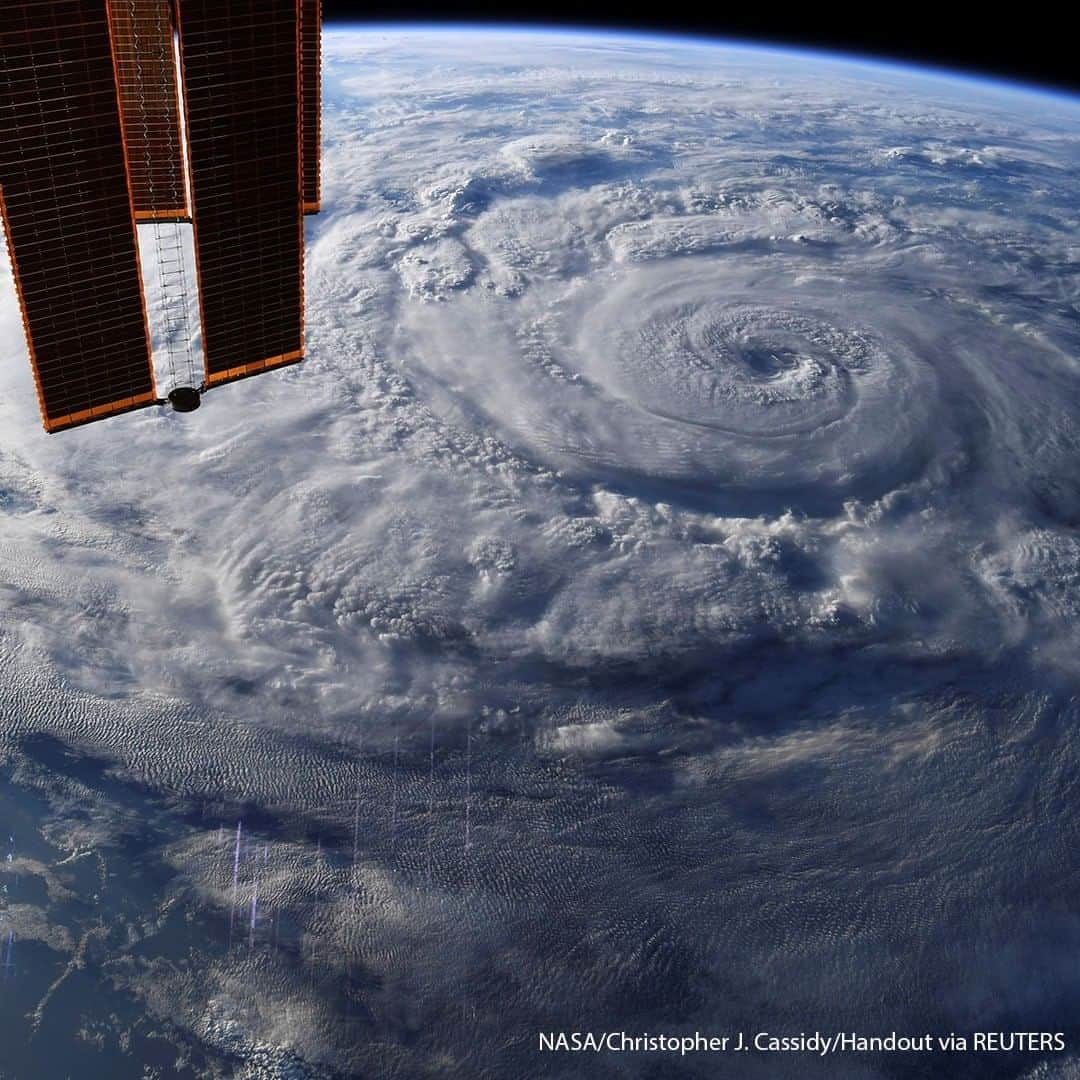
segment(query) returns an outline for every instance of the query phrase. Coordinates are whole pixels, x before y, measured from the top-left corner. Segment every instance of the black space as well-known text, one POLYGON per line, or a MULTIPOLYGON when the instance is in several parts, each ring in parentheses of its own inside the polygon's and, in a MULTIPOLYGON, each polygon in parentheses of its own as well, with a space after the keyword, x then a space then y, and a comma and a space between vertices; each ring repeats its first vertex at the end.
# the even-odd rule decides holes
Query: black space
POLYGON ((546 3, 516 3, 476 2, 448 4, 422 0, 396 4, 378 0, 365 4, 323 0, 326 21, 421 22, 486 22, 575 26, 697 34, 828 50, 937 66, 1042 85, 1059 90, 1080 90, 1080 71, 1073 33, 1045 18, 1048 8, 965 8, 950 17, 944 4, 935 13, 919 12, 906 5, 881 5, 872 13, 863 5, 854 12, 848 6, 803 12, 730 12, 729 5, 673 0, 648 7, 644 5, 552 0, 546 3))

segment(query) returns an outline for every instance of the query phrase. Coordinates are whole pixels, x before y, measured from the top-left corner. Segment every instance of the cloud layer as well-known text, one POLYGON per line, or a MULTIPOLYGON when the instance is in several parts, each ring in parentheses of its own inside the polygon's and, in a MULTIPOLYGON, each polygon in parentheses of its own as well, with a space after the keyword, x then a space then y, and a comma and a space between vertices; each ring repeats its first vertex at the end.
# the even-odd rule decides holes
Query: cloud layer
MULTIPOLYGON (((737 50, 596 38, 465 34, 333 33, 326 37, 325 210, 308 224, 308 360, 300 368, 215 391, 194 415, 136 414, 49 440, 38 434, 11 289, 0 292, 0 337, 15 360, 0 376, 0 693, 6 769, 20 791, 18 853, 49 898, 7 911, 42 979, 19 983, 46 1027, 82 956, 116 986, 111 1019, 82 1019, 83 1041, 122 1061, 120 1034, 160 1025, 201 1076, 241 1059, 249 1075, 587 1075, 574 1059, 537 1061, 534 1032, 586 1024, 671 1031, 843 1026, 865 1031, 1066 1026, 1076 999, 1075 816, 1071 810, 1080 596, 1077 215, 1078 113, 1058 102, 900 73, 737 50), (104 945, 71 898, 110 882, 104 945), (101 879, 72 877, 98 859, 101 879)), ((754 1060, 742 1075, 885 1076, 886 1061, 754 1060)), ((955 1075, 1022 1075, 1038 1062, 1008 1056, 955 1075)), ((644 1076, 659 1063, 626 1055, 610 1075, 644 1076)), ((713 1075, 700 1060, 679 1075, 713 1075)))

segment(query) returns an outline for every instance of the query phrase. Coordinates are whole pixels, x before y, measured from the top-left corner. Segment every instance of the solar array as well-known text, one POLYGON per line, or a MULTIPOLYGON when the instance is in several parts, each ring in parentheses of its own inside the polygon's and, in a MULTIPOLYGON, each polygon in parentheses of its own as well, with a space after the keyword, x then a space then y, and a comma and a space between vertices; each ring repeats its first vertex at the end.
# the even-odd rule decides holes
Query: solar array
MULTIPOLYGON (((154 382, 135 222, 155 229, 158 265, 163 263, 160 227, 193 231, 204 368, 202 387, 178 385, 188 409, 211 387, 303 359, 303 214, 319 208, 320 4, 318 0, 5 0, 0 18, 0 202, 45 428, 52 431, 160 401, 154 382)), ((157 266, 159 286, 186 289, 184 274, 157 266)), ((163 297, 163 311, 183 311, 183 297, 163 297)))
POLYGON ((4 222, 44 424, 49 432, 151 404, 156 400, 136 236, 126 171, 106 8, 100 0, 27 0, 5 3, 0 24, 0 187, 4 222))

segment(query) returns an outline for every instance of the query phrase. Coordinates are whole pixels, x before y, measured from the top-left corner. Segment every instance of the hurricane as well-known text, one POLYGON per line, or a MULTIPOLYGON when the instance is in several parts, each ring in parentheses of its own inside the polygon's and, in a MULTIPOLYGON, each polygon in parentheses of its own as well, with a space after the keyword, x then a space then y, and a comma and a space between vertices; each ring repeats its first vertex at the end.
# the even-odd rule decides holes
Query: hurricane
POLYGON ((0 921, 4 1043, 14 1076, 369 1077, 761 1077, 1067 1077, 1076 1073, 1077 832, 1080 462, 1079 110, 1075 99, 943 72, 705 41, 535 30, 335 27, 325 33, 323 212, 307 219, 307 354, 302 365, 216 390, 195 414, 144 411, 51 438, 39 434, 10 273, 0 272, 0 388, 0 755, 7 858, 0 921), (991 1053, 746 1052, 733 1059, 651 1050, 590 1056, 538 1048, 538 1033, 588 1031, 679 1037, 765 1032, 796 1047, 817 1032, 910 1038, 987 1031, 1063 1032, 1063 1042, 991 1053))

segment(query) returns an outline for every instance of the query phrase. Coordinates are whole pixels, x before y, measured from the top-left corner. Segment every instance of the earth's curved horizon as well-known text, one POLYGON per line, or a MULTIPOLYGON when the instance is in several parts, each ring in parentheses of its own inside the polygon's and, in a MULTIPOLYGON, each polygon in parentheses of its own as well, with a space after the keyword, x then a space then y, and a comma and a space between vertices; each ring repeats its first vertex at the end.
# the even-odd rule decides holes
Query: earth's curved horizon
POLYGON ((372 21, 339 19, 324 22, 324 32, 362 34, 392 34, 396 36, 476 35, 481 34, 505 38, 515 36, 575 39, 602 38, 609 41, 752 52, 760 56, 842 64, 850 68, 863 68, 899 74, 918 79, 930 79, 1013 95, 1032 95, 1080 108, 1080 90, 1055 82, 1046 82, 993 71, 973 66, 955 67, 927 60, 870 51, 848 51, 835 47, 802 45, 792 40, 732 36, 631 25, 612 27, 597 23, 522 22, 502 23, 495 21, 372 21))
POLYGON ((307 352, 304 365, 209 393, 198 413, 141 412, 50 438, 40 433, 7 257, 0 261, 0 791, 6 860, 0 880, 1 1077, 616 1077, 1065 1078, 1080 1075, 1077 777, 1080 773, 1080 99, 1043 87, 858 58, 657 34, 497 27, 425 26, 337 26, 325 32, 323 213, 307 220, 307 352), (540 1032, 711 1034, 1061 1032, 1061 1046, 997 1052, 574 1053, 541 1051, 540 1032))

